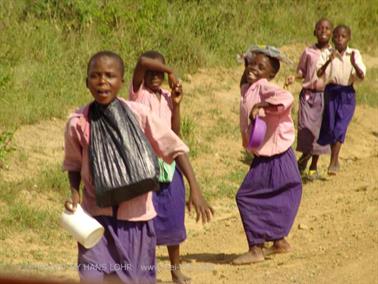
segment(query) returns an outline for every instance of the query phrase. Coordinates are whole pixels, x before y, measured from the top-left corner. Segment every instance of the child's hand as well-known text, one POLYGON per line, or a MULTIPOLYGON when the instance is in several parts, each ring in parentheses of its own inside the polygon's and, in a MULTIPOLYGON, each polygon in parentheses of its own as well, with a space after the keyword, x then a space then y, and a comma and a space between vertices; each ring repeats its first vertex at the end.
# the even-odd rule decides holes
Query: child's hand
POLYGON ((255 104, 252 109, 250 113, 249 118, 252 120, 254 120, 258 114, 260 109, 261 108, 259 104, 255 104))
POLYGON ((174 88, 179 82, 177 78, 173 72, 169 73, 168 74, 168 83, 171 89, 173 90, 174 88))
POLYGON ((294 75, 290 75, 285 79, 284 88, 288 88, 287 87, 295 82, 295 77, 294 75))
POLYGON ((203 225, 204 224, 211 221, 211 219, 214 214, 214 211, 212 207, 208 205, 208 204, 200 192, 197 191, 193 192, 191 191, 187 205, 189 212, 191 212, 192 205, 193 206, 194 206, 196 213, 196 222, 198 222, 201 217, 203 225))
POLYGON ((337 51, 336 49, 333 49, 329 57, 329 61, 331 61, 336 57, 337 51))
POLYGON ((178 81, 176 85, 175 84, 171 91, 172 99, 174 105, 179 105, 181 102, 183 97, 183 93, 182 84, 178 79, 178 81))
POLYGON ((70 200, 66 200, 64 204, 66 210, 70 212, 75 212, 76 208, 77 208, 77 204, 80 204, 80 193, 76 190, 72 189, 74 190, 71 190, 71 198, 70 200))

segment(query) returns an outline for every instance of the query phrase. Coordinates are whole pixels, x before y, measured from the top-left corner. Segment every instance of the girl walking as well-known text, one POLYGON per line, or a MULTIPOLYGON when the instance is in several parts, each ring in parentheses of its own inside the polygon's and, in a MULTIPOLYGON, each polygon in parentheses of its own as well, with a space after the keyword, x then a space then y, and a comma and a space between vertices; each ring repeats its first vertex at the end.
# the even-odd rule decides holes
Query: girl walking
POLYGON ((291 247, 285 238, 288 234, 294 221, 301 200, 302 188, 301 180, 294 153, 291 146, 294 141, 294 127, 291 115, 291 109, 294 97, 288 92, 269 82, 279 72, 281 55, 278 49, 270 46, 251 48, 245 57, 245 69, 240 82, 241 91, 240 112, 240 128, 244 147, 254 155, 250 169, 236 194, 236 200, 248 242, 249 250, 245 253, 233 260, 233 264, 245 264, 263 261, 268 254, 288 252, 291 247), (252 122, 258 116, 268 125, 263 143, 257 148, 248 149, 248 145, 252 122), (271 247, 264 249, 264 243, 270 241, 274 242, 271 247))
POLYGON ((332 48, 329 43, 332 32, 332 23, 327 19, 323 18, 318 21, 315 26, 314 33, 317 39, 317 43, 306 48, 301 55, 297 70, 297 75, 288 77, 286 83, 288 85, 293 83, 295 79, 302 80, 302 89, 299 98, 298 124, 297 151, 302 152, 301 156, 298 160, 298 165, 301 175, 305 174, 308 162, 311 158, 311 163, 307 175, 308 179, 313 180, 319 177, 317 166, 319 155, 329 153, 331 148, 327 145, 323 146, 317 143, 318 138, 322 121, 324 100, 323 94, 325 85, 323 80, 316 75, 316 65, 323 50, 332 48))

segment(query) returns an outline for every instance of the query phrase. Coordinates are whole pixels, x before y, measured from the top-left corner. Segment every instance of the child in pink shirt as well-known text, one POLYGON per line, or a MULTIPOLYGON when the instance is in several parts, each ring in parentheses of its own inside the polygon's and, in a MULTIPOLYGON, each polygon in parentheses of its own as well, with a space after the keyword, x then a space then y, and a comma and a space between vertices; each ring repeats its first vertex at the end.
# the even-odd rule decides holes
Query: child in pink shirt
MULTIPOLYGON (((78 243, 78 268, 81 279, 90 282, 96 281, 101 282, 111 279, 127 283, 156 283, 156 269, 146 269, 146 267, 155 267, 155 258, 156 236, 152 220, 156 215, 151 192, 146 193, 112 207, 102 208, 96 205, 96 196, 91 169, 90 152, 90 143, 91 125, 88 113, 91 105, 95 103, 105 108, 115 104, 120 104, 131 112, 156 154, 169 164, 174 160, 187 175, 192 177, 193 187, 198 187, 192 168, 187 155, 188 148, 173 131, 141 104, 126 101, 117 97, 118 93, 123 86, 124 64, 119 55, 109 51, 101 51, 92 56, 88 63, 87 74, 87 87, 95 100, 72 114, 67 123, 65 133, 65 151, 63 167, 68 173, 71 190, 71 199, 65 203, 66 209, 73 212, 80 201, 85 210, 104 226, 105 233, 101 240, 93 248, 87 249, 78 243), (81 199, 80 188, 81 181, 83 184, 83 194, 81 199)), ((207 220, 208 216, 205 212, 200 211, 202 218, 207 220)), ((193 197, 202 201, 201 195, 193 197)))
POLYGON ((244 147, 254 155, 251 167, 237 193, 236 200, 248 242, 249 251, 233 260, 233 264, 245 264, 263 261, 268 254, 288 252, 291 247, 285 238, 288 234, 294 221, 300 203, 302 191, 301 180, 294 153, 291 146, 294 141, 294 127, 291 115, 291 110, 293 98, 290 93, 269 82, 277 73, 280 67, 281 54, 278 49, 270 46, 264 47, 252 47, 245 56, 245 69, 240 84, 241 89, 240 112, 240 128, 244 147), (262 144, 257 148, 247 148, 252 123, 257 115, 266 123, 267 127, 265 137, 262 144), (264 245, 268 241, 273 241, 273 245, 265 250, 264 245))
MULTIPOLYGON (((207 205, 204 200, 197 200, 194 198, 196 194, 202 199, 201 193, 194 187, 192 179, 179 167, 174 164, 168 164, 161 161, 161 171, 171 172, 172 177, 168 179, 163 176, 160 180, 160 191, 153 193, 153 201, 157 212, 157 216, 154 220, 154 225, 157 237, 157 245, 165 245, 167 246, 171 267, 172 280, 177 283, 187 283, 191 280, 180 271, 180 256, 179 249, 180 243, 186 239, 186 231, 184 222, 185 210, 185 188, 182 174, 186 177, 190 186, 189 204, 193 203, 197 210, 204 211, 208 216, 209 220, 212 213, 212 208, 207 205)), ((180 104, 182 97, 182 87, 173 72, 172 68, 166 65, 164 56, 156 51, 147 51, 141 55, 134 70, 132 83, 129 90, 129 99, 140 103, 146 106, 149 110, 160 118, 169 127, 178 135, 180 135, 180 104), (168 76, 168 81, 172 91, 170 92, 161 87, 166 72, 168 76)))
POLYGON ((310 181, 320 177, 318 173, 317 164, 320 155, 329 153, 331 148, 327 145, 323 146, 317 143, 321 126, 324 103, 324 98, 323 94, 325 86, 324 81, 316 76, 316 67, 322 51, 326 49, 332 49, 329 43, 332 32, 333 25, 328 19, 322 18, 315 24, 314 34, 317 39, 317 43, 306 48, 302 54, 297 69, 297 75, 287 77, 287 85, 293 83, 295 79, 302 80, 302 89, 299 98, 298 125, 298 137, 296 150, 303 153, 298 160, 298 166, 301 174, 305 174, 308 161, 311 159, 309 170, 306 176, 310 181))

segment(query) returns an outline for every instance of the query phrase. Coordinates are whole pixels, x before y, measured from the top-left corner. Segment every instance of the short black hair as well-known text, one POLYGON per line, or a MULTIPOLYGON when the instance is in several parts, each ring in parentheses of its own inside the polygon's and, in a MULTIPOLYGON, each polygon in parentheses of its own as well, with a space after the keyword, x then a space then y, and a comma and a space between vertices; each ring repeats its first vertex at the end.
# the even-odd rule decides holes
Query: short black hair
POLYGON ((119 67, 122 77, 124 76, 124 62, 120 55, 114 52, 106 50, 102 50, 104 51, 100 51, 91 56, 91 57, 88 62, 87 67, 87 76, 89 73, 89 71, 92 64, 98 59, 104 57, 108 57, 114 59, 119 65, 119 67))
POLYGON ((317 21, 315 25, 315 29, 317 28, 320 23, 324 21, 328 22, 331 26, 332 29, 333 27, 333 23, 327 18, 323 17, 321 18, 317 21))
POLYGON ((145 52, 141 55, 141 57, 145 57, 153 59, 160 59, 163 63, 164 65, 165 63, 165 59, 163 55, 159 52, 154 50, 150 50, 145 52))
POLYGON ((335 35, 336 32, 341 29, 345 29, 347 32, 350 38, 351 36, 351 31, 350 27, 344 24, 339 24, 341 25, 336 26, 333 31, 333 35, 335 35))

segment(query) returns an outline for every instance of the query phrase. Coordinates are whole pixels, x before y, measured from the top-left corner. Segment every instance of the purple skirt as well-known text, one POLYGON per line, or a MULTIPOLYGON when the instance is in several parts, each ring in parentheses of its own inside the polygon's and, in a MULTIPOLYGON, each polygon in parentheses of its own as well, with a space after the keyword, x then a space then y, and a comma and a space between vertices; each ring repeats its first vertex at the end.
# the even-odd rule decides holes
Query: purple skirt
POLYGON ((137 222, 132 222, 121 220, 108 216, 98 216, 93 217, 105 227, 105 234, 97 245, 90 249, 86 249, 82 245, 78 244, 78 267, 80 279, 87 283, 98 282, 102 283, 108 279, 112 279, 116 282, 131 283, 135 284, 156 283, 155 255, 156 245, 156 238, 152 220, 137 222))
POLYGON ((353 116, 356 104, 355 97, 355 91, 353 86, 345 86, 333 84, 328 84, 325 89, 324 95, 325 101, 322 124, 319 136, 318 143, 321 145, 335 144, 337 141, 342 143, 344 142, 348 126, 353 116))
POLYGON ((160 183, 160 191, 153 193, 153 203, 157 212, 157 216, 153 219, 157 240, 157 245, 178 245, 186 239, 186 231, 184 222, 185 220, 185 188, 183 178, 181 172, 176 168, 173 178, 171 183, 160 183))
POLYGON ((287 236, 292 226, 298 210, 302 193, 302 186, 301 179, 296 160, 293 150, 290 148, 285 152, 271 157, 255 156, 253 160, 249 171, 239 189, 236 196, 236 200, 239 210, 249 246, 261 244, 267 241, 277 240, 287 236))
POLYGON ((317 142, 322 122, 323 108, 323 92, 319 92, 306 89, 302 89, 299 99, 298 126, 298 134, 297 145, 296 150, 303 153, 307 154, 316 155, 326 154, 330 152, 330 148, 328 145, 326 146, 319 145, 317 142))

